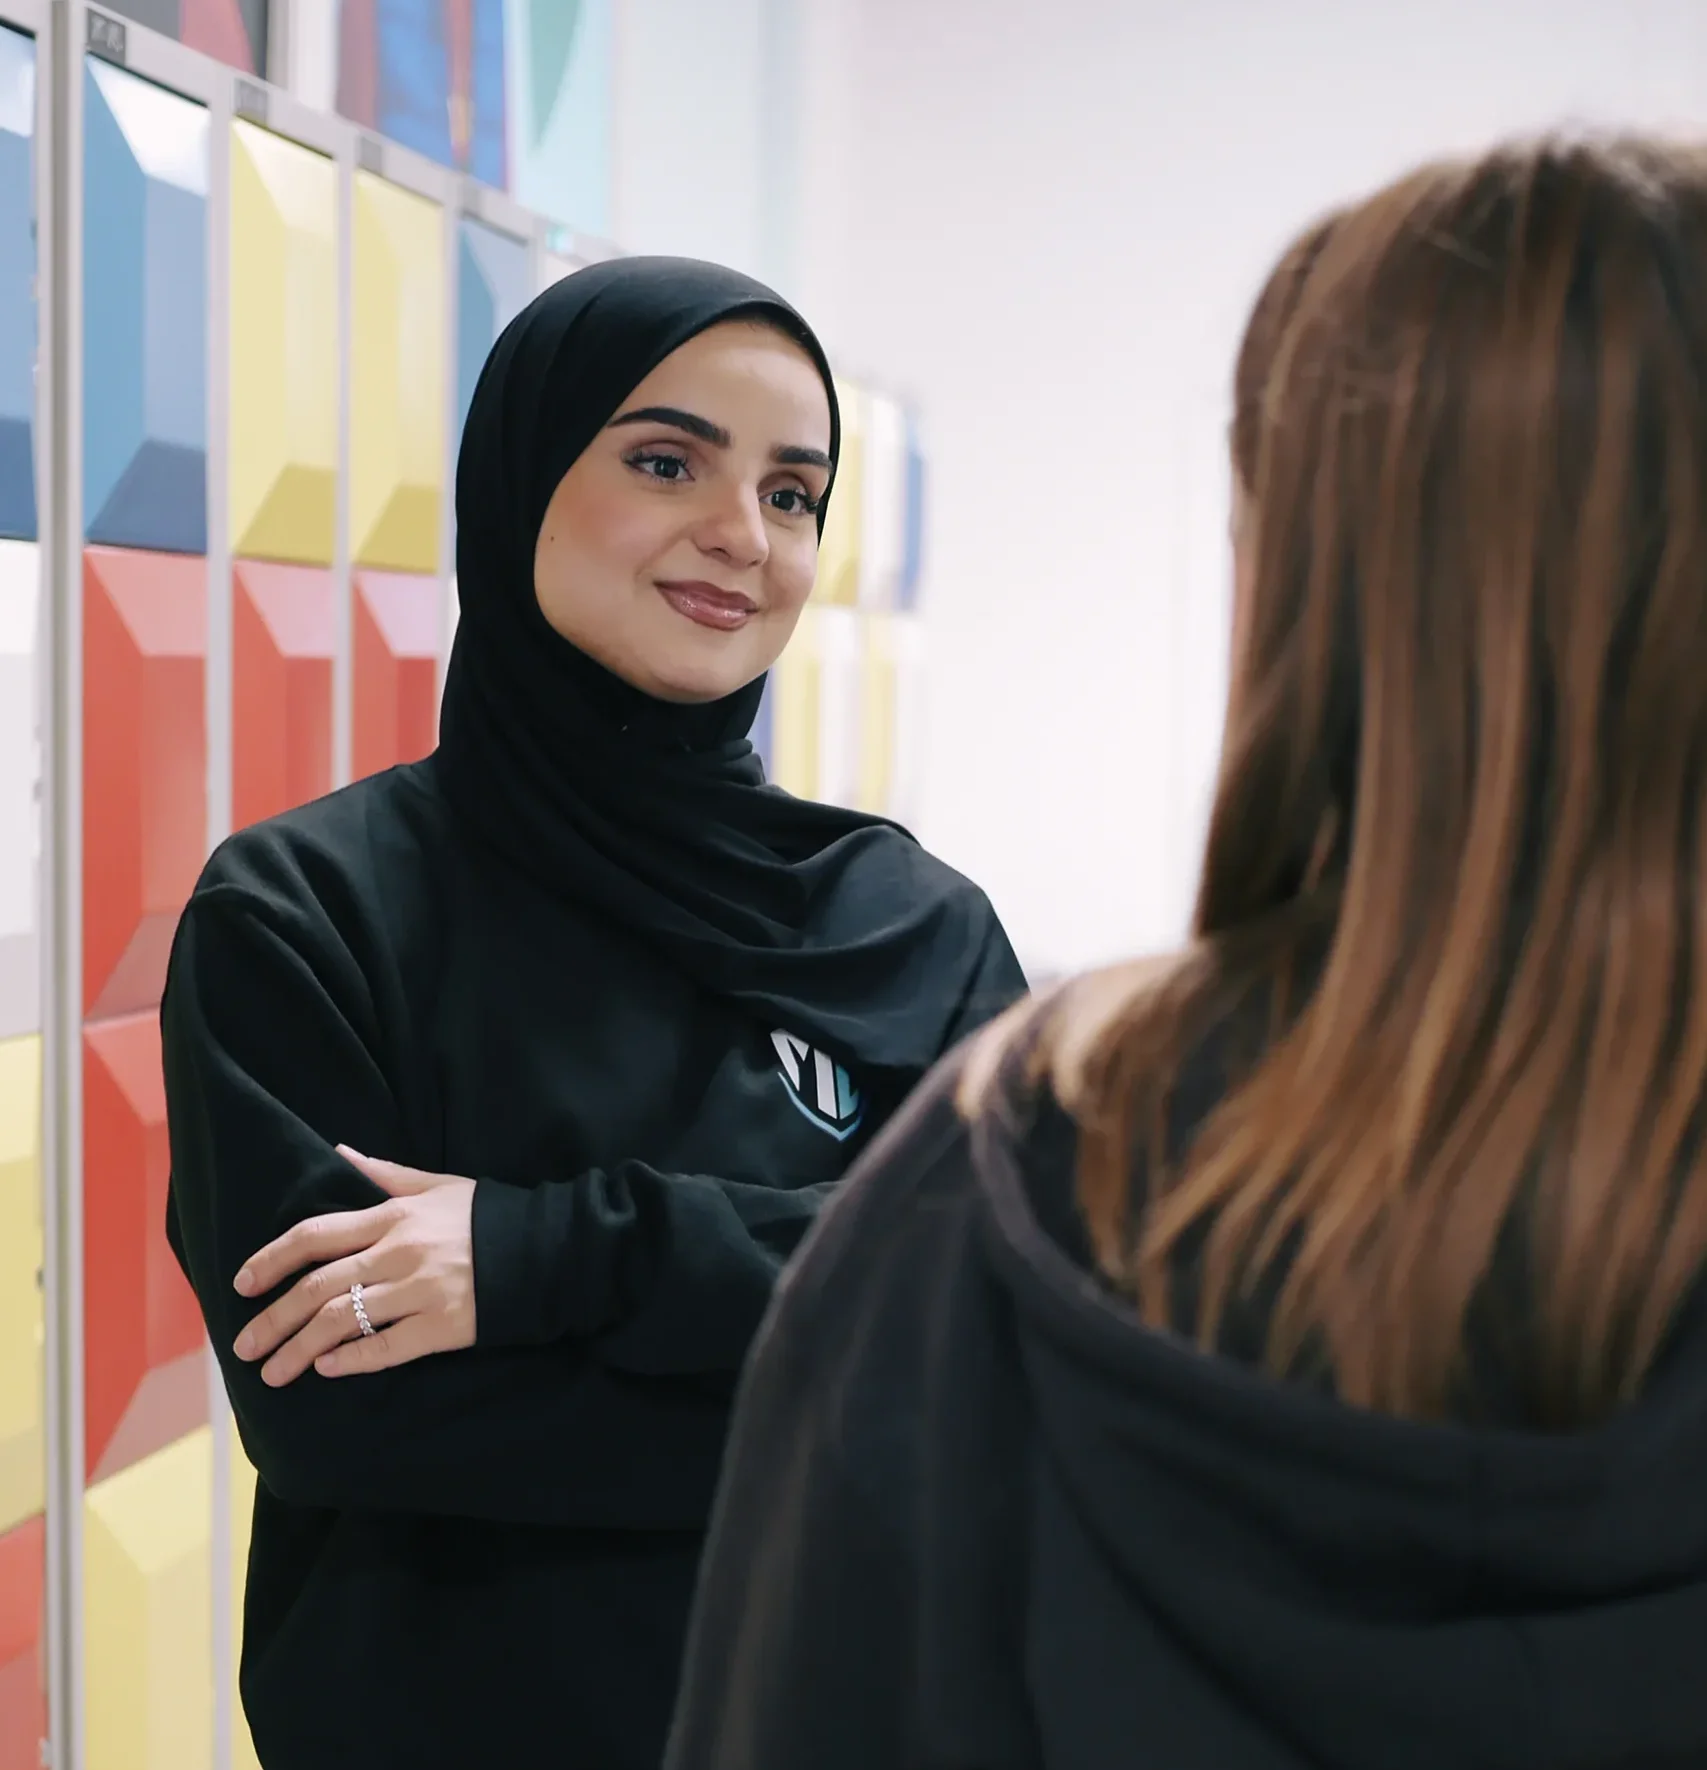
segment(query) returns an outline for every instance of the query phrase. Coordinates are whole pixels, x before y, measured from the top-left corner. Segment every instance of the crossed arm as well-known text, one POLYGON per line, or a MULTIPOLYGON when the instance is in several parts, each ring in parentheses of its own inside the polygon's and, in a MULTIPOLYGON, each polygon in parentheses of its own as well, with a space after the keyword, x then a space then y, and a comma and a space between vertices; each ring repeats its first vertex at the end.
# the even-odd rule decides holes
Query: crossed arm
MULTIPOLYGON (((631 1444, 618 1444, 611 1424, 644 1409, 658 1379, 735 1373, 766 1307, 777 1272, 818 1210, 824 1188, 784 1192, 627 1163, 532 1189, 417 1172, 355 1155, 355 1149, 405 1153, 406 1131, 380 1056, 376 1015, 362 970, 323 926, 306 939, 267 907, 229 890, 193 901, 180 929, 162 1014, 173 1172, 168 1231, 199 1298, 250 1457, 276 1495, 304 1506, 368 1506, 523 1522, 675 1524, 675 1517, 634 1516, 631 1444), (362 1335, 349 1291, 362 1285, 373 1333, 362 1335)), ((687 1404, 677 1411, 682 1442, 653 1448, 682 1462, 681 1494, 714 1479, 716 1435, 687 1404)))

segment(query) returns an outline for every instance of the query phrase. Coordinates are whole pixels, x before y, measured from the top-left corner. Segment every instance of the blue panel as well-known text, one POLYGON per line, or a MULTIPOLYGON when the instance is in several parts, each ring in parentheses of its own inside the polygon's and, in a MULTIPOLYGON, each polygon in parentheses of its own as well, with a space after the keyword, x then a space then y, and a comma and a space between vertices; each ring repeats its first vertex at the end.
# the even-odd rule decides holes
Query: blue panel
POLYGON ((33 460, 36 344, 33 140, 35 109, 35 45, 31 38, 0 26, 0 538, 29 540, 36 537, 35 477, 33 460))
POLYGON ((508 189, 506 98, 505 87, 506 44, 503 0, 473 0, 471 102, 473 111, 469 171, 475 178, 497 189, 508 189))
POLYGON ((377 89, 375 124, 380 133, 446 167, 455 165, 449 114, 450 79, 443 6, 422 4, 422 0, 374 0, 377 89))
POLYGON ((458 434, 459 438, 482 366, 497 338, 528 303, 532 295, 529 253, 526 244, 476 221, 464 220, 461 226, 459 256, 458 359, 458 434))
POLYGON ((145 266, 144 370, 145 432, 153 440, 203 456, 206 448, 206 197, 152 180, 147 189, 147 228, 145 266))
POLYGON ((457 371, 458 377, 458 409, 457 434, 460 439, 481 369, 498 331, 493 296, 471 244, 470 229, 477 224, 463 222, 459 250, 457 371))
POLYGON ((92 542, 197 554, 206 549, 206 113, 198 106, 92 59, 85 69, 84 363, 84 508, 86 532, 92 542))
POLYGON ((773 766, 775 675, 774 669, 767 678, 761 701, 750 736, 753 746, 764 765, 767 778, 771 775, 773 766))
POLYGON ((914 419, 909 413, 906 428, 906 452, 904 538, 901 575, 897 591, 897 608, 909 612, 917 606, 922 568, 925 493, 925 464, 914 419))
POLYGON ((516 154, 510 186, 519 200, 540 214, 600 237, 611 232, 615 0, 528 0, 527 6, 512 6, 508 15, 509 101, 517 114, 511 140, 516 154))

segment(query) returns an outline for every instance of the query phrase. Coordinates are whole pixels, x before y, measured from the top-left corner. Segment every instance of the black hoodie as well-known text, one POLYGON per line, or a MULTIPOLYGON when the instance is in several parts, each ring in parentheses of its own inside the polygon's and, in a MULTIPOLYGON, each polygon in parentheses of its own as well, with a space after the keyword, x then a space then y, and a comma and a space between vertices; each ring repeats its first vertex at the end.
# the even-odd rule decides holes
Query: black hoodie
POLYGON ((241 1696, 266 1770, 458 1770, 570 1760, 588 1770, 657 1770, 736 1377, 782 1263, 866 1139, 947 1048, 1024 992, 1024 978, 984 895, 881 819, 794 799, 770 786, 746 736, 764 684, 696 706, 649 700, 548 627, 533 588, 535 541, 556 484, 643 378, 685 340, 732 316, 759 319, 795 339, 834 386, 805 322, 761 286, 712 265, 628 258, 565 278, 511 323, 483 372, 464 435, 458 482, 459 623, 438 753, 236 835, 212 857, 179 925, 161 1012, 172 1165, 168 1234, 200 1301, 257 1483, 245 1606, 241 1696), (390 1369, 269 1388, 232 1342, 267 1299, 240 1299, 233 1276, 257 1250, 302 1220, 377 1205, 383 1195, 337 1153, 340 1144, 420 1169, 470 1176, 477 1343, 390 1369))
POLYGON ((785 1279, 746 1376, 700 1594, 668 1770, 1387 1770, 1671 1770, 1707 1765, 1707 1323, 1690 1315, 1640 1401, 1602 1428, 1573 1437, 1413 1424, 1362 1412, 1143 1328, 1074 1252, 1070 1168, 1057 1109, 1017 1135, 957 1116, 950 1063, 878 1140, 785 1279))

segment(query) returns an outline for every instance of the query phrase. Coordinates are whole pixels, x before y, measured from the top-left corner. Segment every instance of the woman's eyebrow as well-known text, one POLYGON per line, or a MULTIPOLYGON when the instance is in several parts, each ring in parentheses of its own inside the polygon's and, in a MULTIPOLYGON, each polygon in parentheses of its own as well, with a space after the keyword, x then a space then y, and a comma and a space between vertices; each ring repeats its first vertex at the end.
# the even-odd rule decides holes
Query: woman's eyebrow
MULTIPOLYGON (((733 440, 730 432, 706 419, 683 409, 665 406, 649 406, 624 413, 609 421, 607 429, 644 424, 662 424, 685 432, 719 449, 729 449, 733 440)), ((797 445, 780 445, 772 451, 772 460, 779 465, 815 467, 827 472, 833 470, 833 461, 824 451, 797 445)))
POLYGON ((678 408, 663 406, 650 406, 623 413, 609 422, 606 429, 649 423, 660 423, 683 431, 715 447, 726 449, 731 446, 732 438, 728 431, 697 415, 678 408))
POLYGON ((820 468, 828 472, 834 467, 829 455, 822 451, 805 447, 784 445, 773 450, 772 458, 778 465, 808 466, 820 468))

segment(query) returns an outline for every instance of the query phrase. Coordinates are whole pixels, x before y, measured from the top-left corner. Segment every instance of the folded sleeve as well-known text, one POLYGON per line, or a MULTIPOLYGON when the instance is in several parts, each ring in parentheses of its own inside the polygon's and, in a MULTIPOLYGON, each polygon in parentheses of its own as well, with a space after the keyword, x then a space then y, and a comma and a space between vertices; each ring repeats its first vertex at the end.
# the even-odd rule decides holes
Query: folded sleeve
MULTIPOLYGON (((271 1490, 289 1503, 343 1509, 383 1504, 392 1510, 542 1524, 587 1522, 587 1494, 620 1459, 603 1449, 626 1404, 656 1415, 643 1392, 613 1391, 612 1368, 666 1375, 737 1369, 767 1304, 775 1274, 821 1203, 818 1189, 779 1194, 631 1167, 547 1187, 542 1198, 493 1181, 476 1185, 477 1311, 482 1319, 478 1346, 351 1379, 324 1380, 312 1372, 277 1390, 230 1351, 239 1331, 268 1299, 241 1299, 232 1282, 243 1261, 295 1223, 319 1214, 370 1207, 383 1195, 335 1153, 339 1142, 407 1160, 408 1136, 383 1061, 380 1019, 364 969, 326 923, 227 887, 200 892, 181 921, 161 1014, 172 1165, 168 1233, 200 1302, 248 1453, 271 1490)), ((686 1447, 703 1437, 690 1405, 680 1421, 686 1447)))
POLYGON ((777 1277, 831 1191, 827 1183, 789 1189, 665 1172, 633 1161, 528 1188, 483 1180, 476 1187, 473 1222, 478 1332, 481 1346, 533 1346, 595 1337, 606 1366, 654 1376, 734 1375, 744 1359, 770 1301, 777 1277))

